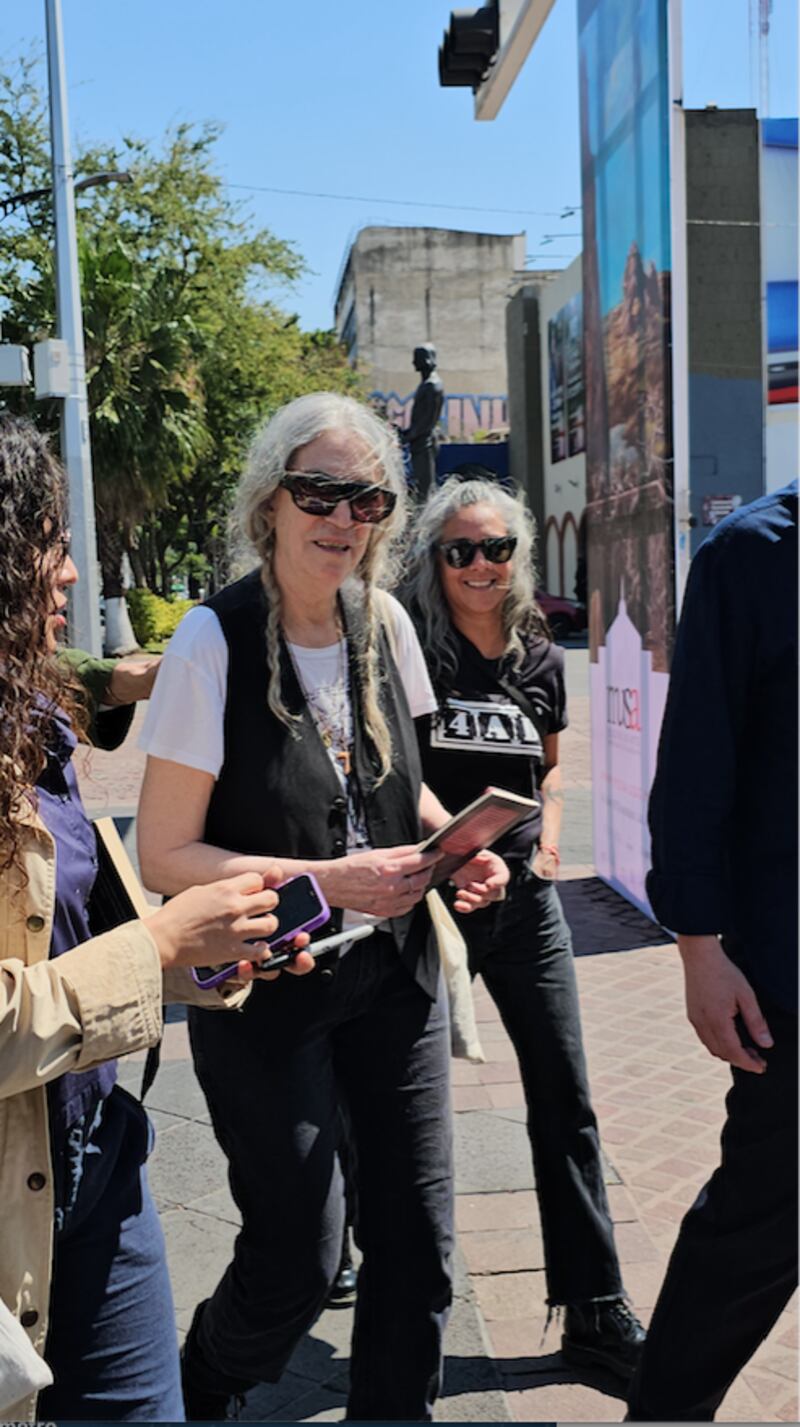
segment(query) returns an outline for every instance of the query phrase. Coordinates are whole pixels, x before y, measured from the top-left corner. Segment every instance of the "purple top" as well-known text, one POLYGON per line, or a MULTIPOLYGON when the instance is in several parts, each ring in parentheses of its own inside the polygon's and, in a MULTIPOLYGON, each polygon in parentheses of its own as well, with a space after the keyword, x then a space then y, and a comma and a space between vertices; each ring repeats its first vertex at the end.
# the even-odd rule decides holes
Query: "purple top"
MULTIPOLYGON (((94 833, 84 811, 74 769, 71 761, 77 739, 65 715, 56 714, 50 725, 46 765, 36 785, 39 815, 53 838, 56 854, 55 902, 50 957, 54 958, 89 939, 92 934, 89 919, 89 900, 98 871, 98 860, 94 833)), ((55 1149, 62 1147, 68 1130, 83 1118, 93 1119, 100 1103, 110 1092, 116 1080, 116 1062, 112 1061, 85 1072, 65 1074, 48 1085, 48 1101, 55 1149)))

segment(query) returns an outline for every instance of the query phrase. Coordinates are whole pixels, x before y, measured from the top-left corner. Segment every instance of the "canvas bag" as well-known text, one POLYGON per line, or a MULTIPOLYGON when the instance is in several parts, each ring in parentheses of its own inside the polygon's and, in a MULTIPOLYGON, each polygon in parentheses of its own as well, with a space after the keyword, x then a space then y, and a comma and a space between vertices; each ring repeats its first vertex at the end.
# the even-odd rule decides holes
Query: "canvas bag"
MULTIPOLYGON (((434 890, 426 894, 426 902, 437 943, 450 1008, 451 1053, 454 1058, 465 1059, 474 1063, 485 1063, 486 1059, 479 1040, 472 993, 472 982, 468 967, 466 944, 450 911, 439 893, 434 890)), ((376 591, 377 602, 392 654, 397 663, 397 648, 390 604, 383 591, 376 591)))
POLYGON ((448 907, 438 892, 434 890, 426 894, 426 902, 437 942, 450 1009, 451 1055, 477 1064, 485 1063, 486 1058, 479 1040, 472 993, 472 980, 468 968, 466 944, 448 907))
POLYGON ((5 1412, 31 1395, 41 1391, 53 1382, 53 1375, 45 1361, 41 1358, 32 1345, 25 1330, 6 1305, 0 1299, 0 1413, 5 1412))

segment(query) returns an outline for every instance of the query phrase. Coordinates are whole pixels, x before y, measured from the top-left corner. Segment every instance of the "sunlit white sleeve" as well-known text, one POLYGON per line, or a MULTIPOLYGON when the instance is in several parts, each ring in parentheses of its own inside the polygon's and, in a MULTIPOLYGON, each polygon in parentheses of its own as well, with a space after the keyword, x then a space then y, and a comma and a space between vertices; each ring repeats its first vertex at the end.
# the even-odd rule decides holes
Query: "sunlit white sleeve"
POLYGON ((391 607, 390 614, 393 624, 397 663, 413 719, 435 711, 437 704, 422 650, 412 620, 401 604, 393 596, 386 596, 391 607))
POLYGON ((139 739, 139 747, 152 756, 182 764, 218 776, 224 757, 224 720, 228 663, 228 648, 218 617, 209 608, 197 607, 184 617, 168 645, 162 660, 139 739))

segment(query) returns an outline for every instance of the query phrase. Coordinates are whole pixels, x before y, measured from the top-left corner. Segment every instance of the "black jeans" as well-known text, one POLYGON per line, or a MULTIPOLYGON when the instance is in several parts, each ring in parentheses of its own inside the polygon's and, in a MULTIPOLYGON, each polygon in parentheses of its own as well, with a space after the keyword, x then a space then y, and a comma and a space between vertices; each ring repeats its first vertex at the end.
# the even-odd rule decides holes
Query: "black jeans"
POLYGON ((570 933, 554 885, 535 877, 525 864, 515 863, 505 901, 456 919, 466 940, 471 974, 481 974, 513 1043, 523 1080, 544 1247, 549 1305, 564 1305, 620 1296, 622 1285, 603 1177, 598 1131, 588 1087, 570 933))
POLYGON ((443 1332, 452 1295, 449 1262, 452 1246, 452 1158, 449 1083, 449 1023, 443 991, 433 1004, 400 962, 390 937, 379 933, 343 956, 331 978, 318 970, 310 977, 257 985, 241 1016, 190 1010, 190 1034, 197 1073, 206 1096, 218 1140, 229 1160, 231 1190, 244 1220, 231 1263, 201 1317, 192 1346, 192 1370, 206 1389, 234 1393, 261 1381, 276 1381, 324 1302, 340 1265, 345 1193, 338 1156, 340 1096, 345 1100, 355 1151, 358 1197, 357 1239, 363 1253, 353 1333, 349 1419, 430 1419, 440 1382, 443 1332))
POLYGON ((797 1016, 762 1003, 775 1043, 772 1050, 763 1052, 769 1067, 762 1076, 733 1068, 733 1083, 726 1100, 727 1117, 721 1137, 721 1163, 683 1220, 655 1309, 641 1362, 631 1388, 628 1417, 633 1420, 711 1420, 730 1385, 769 1332, 798 1284, 798 1153, 797 1016))

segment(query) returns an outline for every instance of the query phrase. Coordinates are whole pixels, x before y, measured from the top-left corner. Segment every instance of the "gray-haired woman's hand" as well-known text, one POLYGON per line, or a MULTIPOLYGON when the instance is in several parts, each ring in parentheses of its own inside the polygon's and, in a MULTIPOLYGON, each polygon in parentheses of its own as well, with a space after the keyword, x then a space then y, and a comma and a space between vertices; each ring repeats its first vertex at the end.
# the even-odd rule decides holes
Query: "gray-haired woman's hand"
POLYGON ((420 853, 414 844, 354 853, 319 865, 315 872, 330 904, 381 918, 391 918, 405 915, 421 900, 428 888, 432 872, 440 856, 438 852, 420 853))
POLYGON ((454 905, 456 912, 467 913, 477 910, 495 901, 504 899, 506 886, 509 880, 509 869, 501 857, 487 848, 478 853, 452 876, 452 880, 457 889, 454 905))

